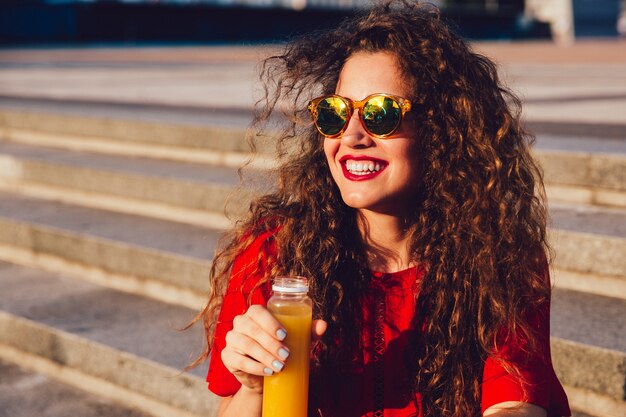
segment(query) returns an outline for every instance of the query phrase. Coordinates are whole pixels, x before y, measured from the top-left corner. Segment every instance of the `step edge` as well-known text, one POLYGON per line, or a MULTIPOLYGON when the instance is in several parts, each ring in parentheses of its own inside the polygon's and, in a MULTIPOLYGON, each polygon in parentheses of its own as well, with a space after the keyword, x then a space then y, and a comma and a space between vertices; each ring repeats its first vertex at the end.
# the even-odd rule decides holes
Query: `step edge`
MULTIPOLYGON (((148 360, 95 342, 87 341, 80 337, 24 318, 0 311, 0 326, 4 327, 17 326, 21 331, 19 333, 23 335, 25 331, 34 331, 39 335, 44 334, 54 338, 61 338, 73 348, 88 346, 103 355, 97 355, 100 359, 106 354, 112 354, 116 358, 121 358, 134 361, 148 367, 160 375, 167 375, 172 376, 172 372, 179 372, 171 368, 148 360)), ((60 362, 44 354, 34 351, 31 343, 27 342, 21 344, 5 336, 0 336, 0 342, 20 350, 26 349, 27 354, 43 357, 67 367, 68 363, 60 362)), ((204 393, 205 383, 201 377, 188 375, 189 383, 185 384, 188 390, 190 382, 197 390, 204 393)), ((590 394, 614 400, 613 403, 623 403, 622 399, 615 399, 601 393, 596 392, 585 387, 578 387, 567 385, 572 393, 572 388, 576 388, 577 392, 590 392, 590 394)), ((557 338, 552 338, 552 343, 566 343, 578 345, 584 350, 585 345, 557 338)), ((163 394, 147 392, 142 394, 152 397, 163 394)), ((102 379, 100 375, 86 372, 90 375, 102 379)), ((576 408, 580 408, 578 399, 574 401, 576 408)), ((132 391, 133 387, 121 386, 132 391)), ((117 380, 113 384, 120 385, 117 380)), ((166 404, 172 404, 170 399, 166 404)), ((608 352, 615 352, 604 349, 608 352)))
POLYGON ((569 290, 590 294, 626 300, 626 277, 595 274, 568 270, 556 267, 551 269, 551 279, 553 288, 569 290))
POLYGON ((221 231, 229 229, 234 223, 235 219, 229 219, 227 215, 219 211, 204 210, 146 200, 100 193, 96 193, 55 186, 44 185, 25 181, 7 181, 0 178, 0 191, 7 192, 44 201, 55 201, 70 205, 123 214, 127 214, 155 219, 180 223, 221 231))
MULTIPOLYGON (((210 259, 203 259, 158 249, 151 248, 137 244, 133 244, 119 240, 109 239, 101 237, 50 226, 36 222, 30 222, 18 220, 7 216, 0 216, 0 223, 10 224, 28 231, 31 233, 47 233, 60 236, 60 238, 79 239, 93 242, 98 245, 106 245, 120 249, 127 249, 139 253, 155 256, 174 259, 181 262, 190 262, 196 267, 209 270, 211 263, 210 259)), ((576 273, 590 275, 596 275, 613 279, 618 280, 625 278, 624 275, 607 274, 596 271, 577 270, 559 263, 557 254, 557 261, 555 261, 555 267, 559 270, 564 270, 576 273)), ((37 251, 31 246, 24 246, 17 243, 10 242, 6 239, 5 244, 33 251, 37 251)), ((603 240, 607 240, 611 244, 623 245, 623 239, 608 240, 609 237, 600 236, 603 240)), ((598 239, 598 235, 582 234, 577 237, 598 239)), ((144 278, 149 279, 154 279, 168 283, 169 282, 147 274, 144 278)), ((84 263, 74 259, 73 262, 84 263)), ((564 234, 563 236, 567 237, 572 235, 564 234)), ((558 229, 557 234, 563 231, 558 229)), ((555 245, 557 251, 559 246, 555 245)))
POLYGON ((101 168, 89 166, 79 166, 38 159, 33 159, 26 157, 15 157, 11 155, 0 153, 0 181, 7 184, 17 184, 24 183, 70 190, 74 190, 86 193, 108 195, 114 197, 131 199, 168 205, 186 207, 190 209, 218 212, 223 211, 223 201, 234 194, 250 195, 250 191, 240 189, 240 184, 227 184, 214 181, 197 181, 192 179, 176 177, 169 177, 165 175, 101 168), (134 184, 134 189, 157 186, 164 189, 173 194, 180 188, 188 188, 191 192, 184 198, 178 203, 162 199, 159 195, 149 195, 141 196, 126 192, 126 188, 114 187, 109 187, 110 182, 114 184, 116 179, 132 189, 134 184), (200 194, 205 201, 207 195, 222 194, 223 198, 205 206, 194 200, 200 194), (95 184, 73 183, 75 177, 81 178, 90 177, 95 184), (55 177, 53 182, 48 179, 51 175, 55 177))
POLYGON ((579 356, 589 357, 590 355, 595 356, 600 355, 603 363, 613 375, 603 375, 604 378, 611 377, 619 381, 612 385, 605 385, 615 393, 598 391, 594 384, 594 379, 589 378, 589 375, 594 375, 601 363, 587 360, 580 363, 574 359, 568 359, 567 356, 563 357, 557 356, 557 358, 565 360, 569 369, 572 360, 576 361, 576 371, 573 377, 572 374, 567 375, 567 369, 562 369, 556 366, 555 370, 561 382, 572 387, 587 390, 617 401, 624 401, 626 396, 624 389, 626 381, 626 352, 617 351, 612 349, 591 345, 555 336, 551 336, 550 341, 553 363, 555 358, 554 351, 573 351, 579 356), (584 369, 585 377, 576 378, 576 374, 579 374, 581 369, 584 369), (567 380, 570 378, 574 378, 574 380, 567 380))
POLYGON ((621 401, 596 393, 592 391, 567 385, 563 385, 565 391, 570 405, 571 410, 581 412, 591 416, 602 417, 622 417, 626 415, 626 401, 621 401))
POLYGON ((131 143, 122 141, 118 139, 87 135, 54 134, 25 129, 13 129, 0 136, 0 140, 11 143, 18 143, 33 146, 38 146, 77 151, 98 153, 108 155, 115 155, 130 156, 169 160, 181 162, 198 163, 236 168, 244 165, 259 169, 270 169, 275 167, 276 163, 271 156, 271 152, 258 152, 254 154, 247 152, 228 151, 211 148, 196 148, 188 146, 141 142, 131 143))
POLYGON ((209 393, 204 380, 200 377, 184 373, 176 369, 100 343, 88 340, 67 332, 0 310, 0 327, 7 328, 13 328, 20 331, 13 333, 27 339, 29 334, 37 335, 40 340, 43 336, 52 341, 55 347, 60 343, 70 351, 66 362, 61 358, 56 358, 53 352, 38 352, 30 340, 20 341, 2 334, 8 332, 0 332, 0 344, 4 344, 34 356, 42 357, 65 368, 78 369, 82 373, 118 386, 122 389, 134 392, 149 399, 163 403, 175 410, 180 409, 196 415, 209 413, 216 410, 216 398, 209 393), (113 369, 109 369, 109 375, 101 375, 94 364, 107 358, 117 363, 131 363, 149 375, 139 386, 130 385, 136 370, 130 369, 124 372, 119 366, 113 369), (164 390, 151 386, 150 382, 154 382, 157 377, 160 382, 173 383, 179 389, 173 390, 171 386, 164 390), (184 402, 183 397, 188 396, 192 391, 197 394, 204 393, 208 399, 203 401, 201 397, 196 397, 196 402, 193 406, 188 397, 184 402), (80 364, 75 368, 71 363, 72 359, 80 359, 80 364), (78 353, 86 349, 88 353, 78 353))
POLYGON ((618 190, 595 187, 590 187, 567 184, 562 184, 551 182, 546 182, 545 186, 547 198, 549 202, 555 202, 558 204, 579 204, 585 206, 591 206, 600 208, 615 209, 621 209, 626 208, 626 192, 618 190))
POLYGON ((557 229, 549 226, 548 231, 548 241, 555 252, 554 264, 557 268, 571 270, 580 272, 615 277, 626 277, 626 238, 605 235, 587 232, 573 231, 566 229, 557 229), (569 251, 565 249, 575 241, 577 247, 585 247, 587 255, 592 254, 596 260, 590 265, 586 265, 584 271, 576 267, 576 262, 569 257, 573 263, 563 264, 562 258, 568 259, 569 251), (609 256, 608 259, 602 259, 615 252, 619 253, 621 256, 609 256), (598 256, 603 262, 597 262, 598 256))
MULTIPOLYGON (((70 241, 79 241, 91 244, 95 247, 104 246, 109 248, 109 253, 113 250, 117 252, 119 257, 129 259, 148 256, 154 261, 162 263, 177 263, 191 271, 204 271, 201 276, 208 276, 212 260, 197 258, 129 243, 90 235, 76 233, 67 230, 31 223, 15 221, 6 222, 6 218, 0 216, 0 224, 11 225, 29 235, 44 235, 49 234, 58 239, 66 239, 70 241)), ((124 270, 116 269, 108 262, 102 262, 95 265, 84 258, 77 259, 65 256, 63 258, 74 263, 93 266, 103 270, 112 271, 118 274, 136 276, 142 279, 150 279, 168 284, 175 282, 169 275, 159 276, 156 271, 165 272, 153 268, 149 271, 144 268, 140 268, 131 273, 128 267, 124 270)), ((44 248, 35 248, 31 245, 20 245, 13 242, 9 243, 3 237, 0 241, 6 246, 15 247, 28 250, 34 253, 53 255, 44 248)), ((199 279, 187 277, 184 288, 203 291, 205 286, 199 283, 199 279)), ((180 275, 176 279, 181 280, 180 275)))
MULTIPOLYGON (((163 122, 133 119, 110 116, 101 116, 73 114, 42 110, 23 110, 11 109, 4 107, 0 107, 0 129, 24 129, 23 122, 25 118, 31 118, 36 117, 39 121, 44 120, 48 123, 53 120, 56 121, 62 121, 65 126, 76 124, 88 125, 98 127, 97 132, 106 131, 103 127, 130 126, 151 130, 159 130, 163 129, 174 130, 183 130, 205 134, 210 134, 221 133, 236 136, 243 136, 247 130, 247 127, 230 127, 215 125, 203 125, 174 122, 163 122)), ((78 133, 72 129, 59 130, 57 125, 53 133, 66 134, 87 135, 91 136, 93 134, 84 132, 78 133)), ((38 129, 29 129, 37 131, 50 132, 48 125, 46 127, 38 129)))
POLYGON ((201 311, 208 299, 209 288, 208 277, 206 281, 206 291, 200 292, 184 287, 155 280, 117 273, 89 265, 69 261, 62 257, 41 253, 36 253, 31 250, 0 244, 0 261, 28 268, 41 270, 50 273, 68 277, 97 285, 101 287, 123 292, 174 305, 181 306, 196 311, 201 311))

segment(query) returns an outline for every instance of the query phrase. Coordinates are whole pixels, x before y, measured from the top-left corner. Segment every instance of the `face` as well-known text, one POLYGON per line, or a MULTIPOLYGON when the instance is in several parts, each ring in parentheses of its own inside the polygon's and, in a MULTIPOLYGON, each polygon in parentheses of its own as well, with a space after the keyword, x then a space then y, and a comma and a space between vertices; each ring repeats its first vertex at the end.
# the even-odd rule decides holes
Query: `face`
MULTIPOLYGON (((419 144, 411 125, 406 116, 398 130, 391 137, 380 139, 370 136, 361 124, 359 111, 354 111, 346 129, 340 138, 324 138, 324 149, 331 173, 341 193, 343 200, 348 206, 361 210, 366 210, 401 216, 414 204, 422 175, 422 164, 420 163, 419 144)), ((382 52, 353 54, 346 62, 340 74, 335 94, 354 100, 361 100, 373 93, 387 93, 408 98, 409 92, 394 55, 382 52)))

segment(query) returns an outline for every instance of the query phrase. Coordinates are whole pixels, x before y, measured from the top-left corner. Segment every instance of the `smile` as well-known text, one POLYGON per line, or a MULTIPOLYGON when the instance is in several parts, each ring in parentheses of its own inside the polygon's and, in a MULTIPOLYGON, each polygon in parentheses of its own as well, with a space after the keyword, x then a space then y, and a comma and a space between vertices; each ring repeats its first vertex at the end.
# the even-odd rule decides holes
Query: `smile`
POLYGON ((345 165, 347 170, 351 173, 357 175, 364 175, 369 173, 376 172, 380 171, 382 167, 379 162, 367 161, 362 162, 352 161, 346 161, 345 165))
POLYGON ((347 179, 355 181, 360 181, 374 178, 387 167, 388 163, 386 161, 365 157, 356 157, 344 156, 340 161, 344 175, 347 179))

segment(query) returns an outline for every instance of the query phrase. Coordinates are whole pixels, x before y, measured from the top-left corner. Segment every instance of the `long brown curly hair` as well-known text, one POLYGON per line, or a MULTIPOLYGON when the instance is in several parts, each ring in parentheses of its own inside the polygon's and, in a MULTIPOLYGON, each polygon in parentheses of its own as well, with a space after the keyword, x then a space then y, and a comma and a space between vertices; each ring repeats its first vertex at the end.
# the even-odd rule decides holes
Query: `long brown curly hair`
POLYGON ((413 325, 412 341, 406 354, 413 377, 413 392, 420 392, 424 416, 480 416, 480 387, 485 358, 494 357, 521 379, 519 371, 497 349, 507 337, 522 337, 529 352, 537 345, 527 314, 548 301, 550 287, 546 275, 548 247, 546 241, 546 213, 541 172, 529 154, 533 138, 520 122, 521 102, 500 82, 494 62, 476 52, 444 23, 436 7, 409 1, 387 1, 346 20, 338 28, 301 37, 288 44, 281 53, 265 59, 260 69, 265 95, 259 104, 254 125, 259 132, 284 120, 278 139, 277 189, 253 200, 247 215, 231 232, 215 258, 210 274, 210 299, 196 320, 203 319, 208 346, 192 366, 208 358, 217 317, 235 257, 260 235, 272 230, 278 254, 270 257, 260 286, 279 272, 311 276, 310 293, 314 301, 314 316, 327 320, 329 328, 315 351, 314 374, 321 378, 351 364, 362 349, 360 327, 361 298, 369 283, 368 264, 355 210, 345 205, 331 176, 323 150, 323 139, 312 125, 306 107, 311 97, 334 92, 342 65, 356 52, 393 52, 410 88, 414 110, 410 113, 422 142, 424 171, 423 182, 411 217, 410 244, 412 260, 424 265, 426 272, 421 283, 413 325))

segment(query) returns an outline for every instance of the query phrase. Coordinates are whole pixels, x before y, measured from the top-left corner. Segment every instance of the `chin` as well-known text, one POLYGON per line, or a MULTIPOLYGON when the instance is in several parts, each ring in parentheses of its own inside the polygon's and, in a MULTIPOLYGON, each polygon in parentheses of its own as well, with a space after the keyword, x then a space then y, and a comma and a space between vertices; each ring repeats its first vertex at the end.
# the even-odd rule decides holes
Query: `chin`
POLYGON ((373 210, 380 205, 380 201, 373 201, 370 199, 364 198, 360 196, 356 197, 357 196, 342 196, 344 203, 348 206, 354 209, 366 209, 373 210))
POLYGON ((355 209, 367 209, 368 207, 368 205, 361 202, 356 201, 349 199, 343 199, 344 203, 349 207, 355 209))

